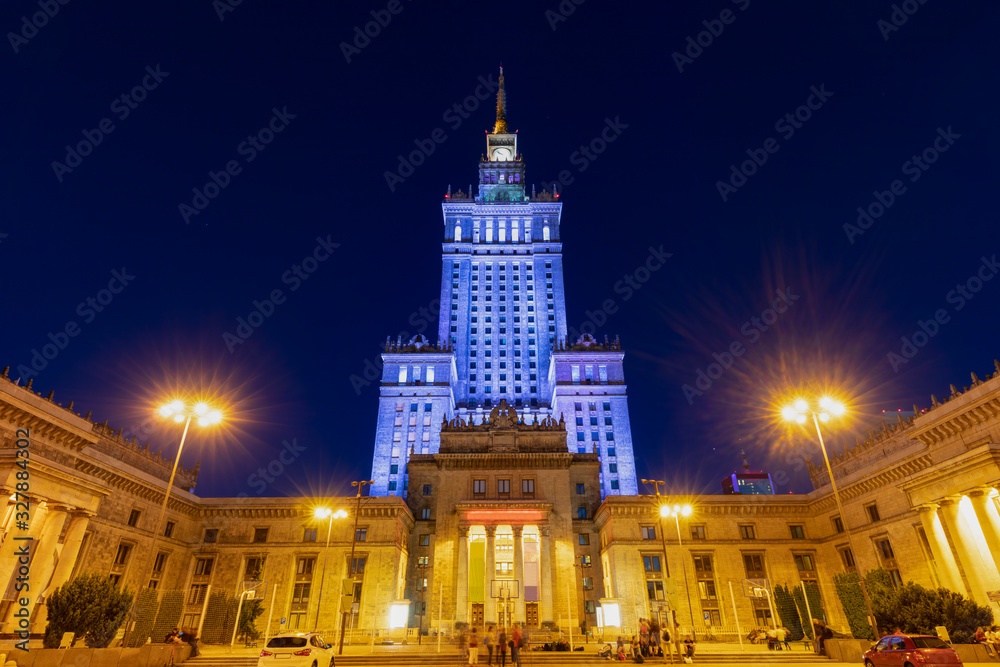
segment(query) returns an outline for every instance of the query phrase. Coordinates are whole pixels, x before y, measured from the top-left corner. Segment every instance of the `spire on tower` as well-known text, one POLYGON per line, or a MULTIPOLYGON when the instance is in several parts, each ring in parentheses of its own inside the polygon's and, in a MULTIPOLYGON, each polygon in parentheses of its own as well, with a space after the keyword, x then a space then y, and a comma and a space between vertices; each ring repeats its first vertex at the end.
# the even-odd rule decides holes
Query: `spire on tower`
POLYGON ((497 94, 497 115, 494 130, 494 134, 507 134, 506 103, 506 95, 505 90, 502 64, 500 68, 499 86, 497 94))
POLYGON ((742 456, 743 464, 743 469, 745 473, 750 471, 750 467, 747 461, 745 449, 741 449, 740 452, 742 456))

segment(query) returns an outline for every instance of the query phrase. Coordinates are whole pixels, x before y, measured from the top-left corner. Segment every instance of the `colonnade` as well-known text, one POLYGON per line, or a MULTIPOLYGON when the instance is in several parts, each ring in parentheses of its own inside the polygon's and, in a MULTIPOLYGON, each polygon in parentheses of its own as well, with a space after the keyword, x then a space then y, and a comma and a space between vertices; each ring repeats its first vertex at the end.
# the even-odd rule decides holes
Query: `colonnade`
MULTIPOLYGON (((469 552, 470 548, 470 529, 478 533, 485 530, 484 605, 484 624, 498 623, 496 598, 491 597, 491 583, 496 577, 496 538, 497 526, 459 526, 457 548, 457 573, 455 602, 456 606, 455 617, 456 622, 471 622, 471 603, 469 598, 470 578, 469 552)), ((551 554, 551 531, 548 525, 537 526, 539 546, 538 561, 538 620, 551 620, 553 616, 551 554)), ((510 581, 516 582, 517 596, 511 600, 512 607, 511 622, 526 623, 526 604, 525 569, 523 541, 525 525, 510 525, 513 536, 513 575, 510 581)))
POLYGON ((945 497, 916 507, 929 544, 939 585, 958 592, 966 592, 979 603, 988 604, 987 592, 1000 590, 1000 512, 994 499, 998 492, 991 487, 976 487, 960 494, 945 497))
MULTIPOLYGON (((29 613, 34 613, 34 607, 56 588, 68 582, 76 564, 92 513, 65 505, 46 501, 37 497, 31 498, 29 504, 28 531, 22 531, 17 528, 16 514, 24 508, 17 508, 14 496, 10 496, 3 520, 3 534, 0 546, 0 591, 12 591, 23 565, 28 567, 28 595, 18 593, 17 598, 27 597, 29 613), (27 558, 20 553, 27 544, 29 552, 27 558), (64 528, 67 528, 60 549, 59 540, 64 528), (31 539, 20 540, 13 537, 27 537, 31 539)), ((0 632, 12 632, 17 624, 13 615, 21 606, 11 604, 0 624, 0 632)), ((32 621, 32 627, 45 626, 44 609, 32 621)))

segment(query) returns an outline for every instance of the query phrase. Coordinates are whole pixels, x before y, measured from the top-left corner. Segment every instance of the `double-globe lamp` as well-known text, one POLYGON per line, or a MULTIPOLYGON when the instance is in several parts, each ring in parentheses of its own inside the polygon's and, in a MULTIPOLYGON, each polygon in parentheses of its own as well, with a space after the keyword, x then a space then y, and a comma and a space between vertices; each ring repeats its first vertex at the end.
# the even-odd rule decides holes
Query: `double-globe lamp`
POLYGON ((814 403, 799 397, 780 411, 784 420, 804 424, 811 415, 824 459, 843 529, 847 536, 851 557, 858 575, 859 583, 867 609, 868 620, 875 640, 879 637, 877 624, 863 576, 857 562, 857 554, 848 522, 842 506, 834 476, 820 428, 820 422, 829 422, 832 418, 843 416, 846 412, 846 407, 840 402, 828 396, 823 396, 814 403))
MULTIPOLYGON (((205 401, 198 401, 189 403, 183 400, 175 399, 163 405, 159 410, 159 414, 163 417, 171 419, 177 423, 184 423, 184 430, 174 460, 172 471, 166 488, 158 517, 153 529, 152 540, 142 572, 144 577, 148 573, 156 551, 156 547, 179 463, 190 425, 193 420, 197 420, 197 424, 201 427, 207 427, 215 425, 221 422, 223 418, 221 411, 215 408, 205 401)), ((137 610, 137 603, 139 596, 135 596, 130 617, 130 623, 135 617, 137 610)))

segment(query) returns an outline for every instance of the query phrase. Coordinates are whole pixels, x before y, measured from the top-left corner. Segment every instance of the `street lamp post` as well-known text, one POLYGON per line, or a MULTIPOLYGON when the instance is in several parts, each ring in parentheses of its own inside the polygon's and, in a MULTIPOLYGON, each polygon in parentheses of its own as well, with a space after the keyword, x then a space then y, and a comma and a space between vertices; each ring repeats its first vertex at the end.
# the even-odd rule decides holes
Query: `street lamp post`
MULTIPOLYGON (((583 632, 585 639, 585 643, 589 643, 589 636, 587 633, 588 620, 587 603, 587 592, 586 582, 582 580, 583 598, 583 604, 584 602, 582 620, 583 626, 583 632)), ((580 569, 581 579, 585 579, 583 576, 585 570, 592 567, 592 563, 584 559, 587 557, 582 557, 579 563, 575 562, 573 563, 574 567, 580 569)))
MULTIPOLYGON (((661 569, 661 574, 663 579, 664 595, 664 599, 666 599, 668 586, 667 581, 667 553, 663 520, 664 516, 661 510, 659 520, 659 530, 661 537, 661 541, 663 556, 663 563, 661 569)), ((642 483, 654 485, 657 508, 661 507, 659 489, 660 485, 666 486, 666 482, 664 481, 642 479, 642 483)), ((673 632, 673 627, 669 629, 673 632)), ((666 626, 666 618, 664 622, 666 626)))
POLYGON ((812 404, 804 399, 799 399, 782 410, 782 415, 785 420, 804 424, 811 415, 814 424, 833 492, 842 525, 847 536, 849 546, 859 578, 859 583, 866 606, 869 624, 873 632, 874 640, 879 638, 877 623, 861 570, 857 563, 858 552, 855 548, 853 537, 844 512, 832 469, 825 446, 820 427, 820 421, 827 422, 833 417, 841 416, 847 411, 844 405, 828 397, 823 397, 818 400, 818 409, 814 408, 812 404))
POLYGON ((691 628, 692 640, 696 640, 695 624, 686 567, 684 565, 682 537, 679 525, 679 515, 688 516, 692 513, 691 505, 673 505, 671 508, 664 504, 660 509, 661 516, 674 516, 677 531, 679 551, 682 553, 682 568, 684 579, 686 593, 691 621, 691 628))
POLYGON ((432 567, 428 562, 419 562, 416 566, 419 572, 419 577, 420 585, 418 589, 420 596, 418 615, 420 619, 418 627, 418 645, 422 645, 422 638, 424 611, 424 597, 426 589, 426 570, 432 567))
POLYGON ((348 516, 347 512, 341 509, 334 511, 324 507, 314 509, 314 517, 319 520, 328 519, 328 532, 323 557, 323 567, 321 577, 321 582, 317 598, 317 609, 314 628, 318 633, 323 592, 325 587, 325 578, 327 562, 329 557, 329 550, 333 519, 336 518, 344 518, 348 516))
MULTIPOLYGON (((175 458, 158 517, 153 529, 152 540, 143 569, 140 572, 144 578, 150 570, 150 565, 154 558, 161 526, 164 519, 170 495, 183 449, 192 419, 197 418, 198 426, 205 427, 219 423, 222 419, 222 413, 203 402, 199 402, 190 407, 182 400, 175 400, 159 408, 159 413, 164 417, 173 419, 177 423, 184 423, 184 428, 178 449, 175 458)), ((135 595, 122 643, 124 647, 136 615, 139 596, 135 595)), ((143 588, 140 580, 139 590, 143 588)))
MULTIPOLYGON (((365 480, 361 481, 352 481, 350 485, 358 487, 357 495, 356 514, 352 536, 350 557, 348 563, 349 572, 353 582, 354 572, 354 556, 357 537, 357 530, 360 513, 362 490, 364 486, 374 484, 374 480, 365 480)), ((338 651, 338 655, 343 655, 344 636, 346 628, 347 616, 348 610, 342 610, 342 616, 338 651)))

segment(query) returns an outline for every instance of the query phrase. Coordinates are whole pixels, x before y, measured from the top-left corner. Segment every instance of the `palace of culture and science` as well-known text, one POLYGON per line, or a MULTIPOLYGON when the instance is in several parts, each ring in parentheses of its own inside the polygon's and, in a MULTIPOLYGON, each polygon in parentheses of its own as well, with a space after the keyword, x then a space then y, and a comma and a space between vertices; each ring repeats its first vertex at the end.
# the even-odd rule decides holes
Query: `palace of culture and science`
POLYGON ((617 339, 567 338, 561 234, 563 205, 556 193, 529 191, 517 134, 508 129, 504 78, 501 74, 495 123, 479 165, 476 192, 448 191, 442 205, 441 313, 437 338, 386 341, 369 497, 202 498, 194 493, 199 467, 179 466, 162 524, 157 521, 175 462, 60 402, 0 372, 0 489, 9 500, 0 522, 0 634, 9 633, 27 612, 34 635, 44 632, 49 593, 82 573, 95 572, 133 590, 180 591, 183 602, 173 625, 190 627, 209 642, 223 633, 218 624, 225 597, 253 590, 268 610, 257 623, 267 633, 309 628, 335 638, 346 615, 348 641, 371 642, 373 631, 397 639, 470 625, 522 623, 530 628, 634 635, 640 619, 676 613, 683 630, 735 640, 736 629, 769 625, 774 618, 766 599, 744 596, 743 580, 767 580, 769 587, 814 585, 820 594, 810 612, 842 632, 848 625, 833 584, 836 573, 885 567, 894 581, 945 587, 989 605, 988 591, 1000 590, 1000 368, 966 387, 895 424, 886 424, 830 461, 844 507, 839 515, 825 467, 808 466, 814 490, 801 494, 752 494, 735 474, 725 494, 707 495, 667 487, 666 496, 639 495, 623 366, 624 353, 617 339), (31 554, 31 597, 15 597, 19 522, 16 491, 29 498, 31 554), (31 492, 18 488, 16 442, 26 430, 31 436, 31 492), (663 520, 659 503, 675 503, 676 493, 694 507, 690 517, 663 520))
POLYGON ((386 343, 372 471, 373 495, 407 495, 409 454, 434 454, 439 451, 441 423, 457 420, 479 424, 503 400, 529 422, 550 416, 567 422, 567 451, 599 454, 601 496, 637 494, 637 487, 621 347, 615 342, 599 342, 588 336, 568 342, 561 237, 562 203, 556 194, 526 192, 525 162, 518 150, 518 135, 507 126, 505 81, 501 69, 495 126, 487 136, 486 152, 478 164, 478 193, 448 192, 442 205, 443 239, 438 343, 431 346, 423 337, 386 343))

